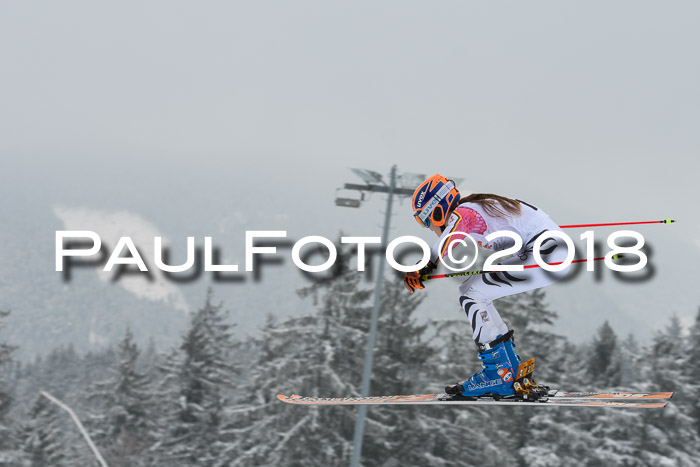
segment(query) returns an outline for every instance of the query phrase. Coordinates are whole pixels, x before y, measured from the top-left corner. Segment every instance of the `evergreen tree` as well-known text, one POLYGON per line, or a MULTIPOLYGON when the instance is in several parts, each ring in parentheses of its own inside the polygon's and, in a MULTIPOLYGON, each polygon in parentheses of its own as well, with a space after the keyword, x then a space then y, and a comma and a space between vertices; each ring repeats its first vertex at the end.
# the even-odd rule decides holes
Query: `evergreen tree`
POLYGON ((592 380, 605 387, 609 387, 618 386, 620 382, 620 368, 619 361, 615 358, 617 349, 617 337, 607 320, 599 329, 593 340, 590 355, 588 362, 588 373, 592 380))
MULTIPOLYGON (((11 355, 15 348, 4 342, 0 342, 0 375, 8 375, 12 369, 12 359, 11 355)), ((0 379, 0 429, 2 429, 2 421, 8 410, 12 400, 9 387, 7 387, 5 382, 10 378, 4 377, 0 379)), ((0 310, 0 320, 6 318, 9 314, 9 312, 0 310)), ((2 322, 0 321, 0 330, 2 330, 2 322)))
POLYGON ((225 410, 232 401, 230 397, 237 384, 238 365, 234 361, 234 352, 237 344, 232 335, 232 326, 226 322, 227 314, 222 308, 222 304, 214 305, 211 300, 212 293, 210 289, 203 307, 192 316, 190 326, 177 352, 172 352, 166 360, 163 369, 165 379, 160 391, 165 397, 161 410, 165 413, 159 431, 161 440, 155 449, 158 465, 183 466, 194 465, 215 466, 230 444, 222 430, 225 425, 225 410))
MULTIPOLYGON (((693 465, 699 446, 697 435, 689 425, 690 418, 685 413, 682 397, 662 410, 638 410, 598 409, 587 411, 564 409, 548 420, 544 415, 535 417, 532 424, 534 444, 523 450, 523 454, 540 459, 533 465, 552 465, 570 458, 582 458, 582 465, 623 465, 628 466, 693 465)), ((684 345, 677 320, 673 320, 664 332, 657 334, 651 347, 645 350, 642 357, 635 357, 632 352, 636 342, 628 338, 624 347, 617 346, 614 333, 607 323, 601 326, 590 347, 595 358, 601 358, 604 362, 587 362, 588 385, 583 380, 580 388, 599 389, 604 382, 598 381, 591 373, 595 371, 610 383, 623 377, 612 374, 611 369, 634 365, 635 372, 621 372, 627 380, 625 389, 645 392, 675 390, 683 394, 685 384, 680 370, 683 361, 684 345)))
MULTIPOLYGON (((428 378, 431 365, 437 355, 437 350, 427 339, 428 324, 419 324, 414 316, 416 309, 427 295, 409 295, 401 281, 385 281, 382 296, 372 374, 371 394, 378 395, 425 393, 436 387, 440 388, 440 383, 428 378)), ((366 425, 362 454, 364 465, 384 465, 388 462, 397 462, 403 465, 437 465, 437 458, 428 446, 438 426, 435 418, 422 408, 393 406, 395 407, 374 407, 370 409, 373 422, 366 425)))
POLYGON ((535 369, 536 379, 551 384, 556 384, 559 373, 553 370, 551 364, 559 354, 555 351, 562 338, 552 331, 552 327, 558 316, 557 312, 550 309, 546 301, 546 293, 542 288, 502 298, 495 303, 503 318, 514 332, 514 341, 516 345, 516 350, 524 361, 534 357, 536 362, 535 369))
MULTIPOLYGON (((621 455, 614 457, 610 452, 606 454, 601 447, 609 440, 597 438, 593 431, 597 429, 599 434, 608 427, 606 421, 607 413, 593 409, 587 412, 579 408, 555 408, 543 411, 536 408, 520 409, 531 413, 524 428, 517 424, 513 426, 513 431, 522 430, 525 436, 520 436, 519 465, 542 467, 552 467, 570 464, 572 459, 576 459, 579 465, 591 466, 606 465, 625 465, 629 459, 621 455)), ((578 346, 564 340, 551 348, 552 356, 548 368, 551 376, 545 382, 558 389, 573 391, 601 390, 600 382, 590 376, 590 352, 587 346, 578 346)))
MULTIPOLYGON (((0 342, 0 374, 7 375, 11 369, 12 358, 11 355, 16 348, 4 342, 0 342)), ((9 388, 5 387, 4 381, 8 378, 0 378, 0 421, 8 409, 11 402, 11 397, 9 388)), ((9 315, 9 311, 0 310, 0 320, 4 319, 9 315)), ((2 322, 0 321, 0 330, 2 330, 2 322)))
POLYGON ((689 413, 693 418, 696 432, 700 437, 700 308, 699 308, 694 324, 690 329, 688 340, 688 345, 687 356, 683 361, 682 366, 683 374, 689 383, 688 404, 689 413))
POLYGON ((382 394, 398 394, 425 389, 425 384, 436 384, 431 381, 426 381, 424 375, 437 350, 426 341, 426 334, 429 324, 419 324, 414 314, 427 295, 415 296, 407 293, 403 282, 386 280, 384 284, 380 308, 372 382, 373 393, 382 394))
MULTIPOLYGON (((547 305, 545 290, 539 289, 530 291, 501 298, 496 304, 503 318, 514 332, 515 349, 523 361, 535 357, 535 366, 534 379, 539 383, 557 387, 561 384, 563 360, 562 339, 551 330, 558 314, 547 305)), ((502 413, 501 417, 493 417, 492 430, 501 434, 503 447, 514 454, 516 464, 528 465, 530 461, 526 448, 533 446, 530 433, 534 418, 543 415, 534 408, 518 407, 497 408, 500 412, 507 409, 509 414, 502 413)))
MULTIPOLYGON (((65 402, 72 407, 83 403, 85 395, 80 393, 80 397, 76 398, 77 393, 76 389, 90 386, 93 380, 89 380, 86 374, 89 366, 95 366, 88 363, 88 359, 77 354, 73 346, 69 345, 55 348, 43 358, 39 358, 31 365, 25 367, 25 379, 29 382, 25 386, 30 394, 30 399, 21 401, 27 404, 31 404, 36 390, 40 388, 46 390, 59 399, 65 402)), ((107 368, 102 368, 101 374, 106 376, 107 368)), ((105 362, 99 362, 100 367, 105 362)))
MULTIPOLYGON (((434 445, 440 448, 431 453, 445 465, 530 465, 531 459, 528 449, 533 448, 531 420, 542 413, 533 408, 507 407, 470 408, 457 411, 448 406, 441 415, 433 433, 440 433, 442 439, 434 445), (445 427, 449 427, 459 435, 451 436, 452 432, 445 433, 445 427)), ((515 333, 516 350, 524 360, 535 357, 536 361, 535 377, 537 381, 556 385, 561 379, 561 368, 572 363, 565 360, 561 349, 564 345, 563 339, 552 332, 551 327, 558 314, 546 305, 544 292, 540 289, 499 299, 497 305, 500 314, 515 333)), ((438 380, 452 383, 465 378, 482 368, 476 356, 477 350, 465 321, 456 320, 436 324, 437 336, 445 349, 435 360, 438 380)), ((547 430, 543 430, 541 437, 541 451, 547 452, 547 430)), ((542 421, 550 423, 552 414, 546 414, 542 421)), ((554 455, 555 463, 565 459, 554 455)), ((542 457, 539 451, 538 458, 542 457)))
MULTIPOLYGON (((17 460, 20 455, 17 449, 17 441, 14 435, 11 422, 8 418, 8 414, 13 400, 10 388, 6 383, 13 368, 12 353, 15 347, 4 342, 0 342, 0 467, 16 465, 17 460)), ((9 315, 9 311, 0 310, 0 330, 2 330, 2 320, 9 315)))
MULTIPOLYGON (((90 400, 91 390, 95 380, 106 379, 109 370, 114 358, 114 353, 108 348, 82 356, 78 355, 70 345, 52 350, 49 355, 43 358, 37 358, 34 362, 23 365, 17 373, 15 387, 16 399, 12 413, 18 422, 13 430, 16 439, 21 439, 22 425, 19 421, 26 420, 31 416, 26 412, 19 409, 23 407, 34 407, 35 397, 39 389, 44 389, 70 406, 87 426, 92 435, 99 431, 95 425, 90 426, 90 400)), ((58 424, 62 431, 63 443, 67 447, 64 452, 71 465, 86 465, 94 461, 94 457, 71 420, 59 411, 58 424)), ((102 440, 97 445, 104 451, 102 440)))
POLYGON ((615 357, 619 363, 619 382, 621 389, 631 391, 639 381, 639 367, 642 363, 641 358, 641 354, 638 342, 633 334, 629 334, 621 346, 618 346, 615 357))
POLYGON ((116 360, 112 367, 113 376, 107 380, 97 383, 90 398, 97 403, 97 409, 101 415, 93 417, 92 426, 98 429, 94 433, 96 438, 106 447, 104 455, 109 465, 118 466, 134 466, 143 465, 143 452, 153 442, 154 420, 154 397, 149 376, 138 369, 140 351, 134 340, 131 331, 127 328, 125 335, 117 348, 116 360))
POLYGON ((37 396, 28 416, 29 420, 22 425, 20 435, 24 456, 22 464, 33 467, 60 467, 69 465, 65 451, 66 440, 58 420, 57 408, 43 396, 37 396))
POLYGON ((697 460, 700 456, 700 439, 696 430, 696 422, 692 417, 692 408, 696 402, 693 396, 695 381, 689 378, 685 370, 688 357, 688 341, 682 334, 681 327, 677 317, 673 316, 664 330, 656 333, 651 346, 647 351, 640 370, 641 376, 640 387, 645 391, 675 391, 676 395, 671 404, 663 410, 645 411, 642 415, 642 421, 639 426, 639 444, 644 447, 643 457, 648 465, 662 465, 672 458, 674 465, 687 466, 697 465, 697 460))
POLYGON ((302 297, 311 297, 318 307, 315 313, 278 322, 274 317, 269 317, 261 333, 257 360, 251 373, 250 404, 257 410, 238 416, 242 454, 232 465, 265 465, 310 466, 342 465, 350 461, 356 408, 352 407, 306 407, 302 409, 280 403, 275 399, 278 393, 291 393, 315 396, 334 397, 359 395, 360 382, 364 358, 369 312, 367 302, 372 292, 360 287, 361 274, 347 272, 324 281, 317 282, 299 292, 302 297))
MULTIPOLYGON (((473 406, 465 407, 436 406, 424 411, 429 418, 420 425, 413 427, 415 438, 420 440, 417 447, 422 447, 429 462, 422 462, 417 465, 455 466, 474 466, 493 467, 512 464, 517 460, 512 450, 500 448, 508 435, 502 429, 497 419, 504 416, 509 417, 511 407, 505 408, 491 407, 485 408, 473 406)), ((476 357, 477 348, 472 339, 471 329, 465 319, 430 322, 430 326, 434 333, 433 341, 437 348, 437 352, 432 358, 427 373, 433 391, 438 393, 443 392, 445 384, 453 384, 464 379, 473 373, 481 370, 481 364, 476 357)))

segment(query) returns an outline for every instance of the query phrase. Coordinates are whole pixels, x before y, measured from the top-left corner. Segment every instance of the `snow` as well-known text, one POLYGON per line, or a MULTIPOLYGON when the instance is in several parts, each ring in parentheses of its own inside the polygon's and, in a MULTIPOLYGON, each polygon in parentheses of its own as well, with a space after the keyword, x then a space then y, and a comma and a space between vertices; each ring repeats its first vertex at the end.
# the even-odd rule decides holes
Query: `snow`
MULTIPOLYGON (((135 213, 123 210, 119 211, 109 211, 78 207, 55 206, 53 210, 56 215, 64 224, 64 230, 87 230, 96 232, 100 237, 103 244, 110 254, 121 237, 131 237, 148 268, 154 281, 151 281, 143 274, 121 276, 115 283, 129 292, 139 297, 154 301, 159 301, 170 304, 173 308, 187 312, 189 308, 182 292, 171 282, 166 281, 163 276, 153 263, 154 253, 154 237, 158 236, 163 237, 163 247, 169 245, 169 241, 154 225, 135 213)), ((96 267, 95 270, 100 280, 105 284, 113 280, 115 270, 108 272, 96 267)))

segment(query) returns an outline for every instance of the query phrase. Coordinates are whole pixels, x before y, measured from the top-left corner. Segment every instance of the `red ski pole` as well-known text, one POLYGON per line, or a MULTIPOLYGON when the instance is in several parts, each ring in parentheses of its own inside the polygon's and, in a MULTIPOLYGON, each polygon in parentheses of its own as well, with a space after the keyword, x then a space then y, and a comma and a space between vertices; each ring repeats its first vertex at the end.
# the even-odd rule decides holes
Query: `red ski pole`
POLYGON ((561 228, 575 228, 594 227, 611 226, 628 225, 651 224, 661 223, 664 224, 669 224, 677 221, 670 219, 664 219, 666 220, 653 221, 631 222, 609 223, 588 224, 566 225, 558 226, 561 228))
MULTIPOLYGON (((629 222, 611 223, 583 224, 561 225, 560 228, 574 228, 595 227, 610 226, 629 225, 652 224, 668 224, 676 222, 675 220, 671 219, 664 219, 666 220, 652 221, 629 222)), ((421 280, 425 281, 433 279, 467 276, 483 274, 494 271, 474 270, 476 271, 468 271, 436 275, 425 275, 421 276, 421 280)), ((524 269, 540 267, 538 264, 524 266, 524 269)), ((575 263, 586 262, 587 259, 572 260, 572 264, 575 263)), ((618 254, 613 256, 613 259, 618 260, 623 256, 618 254)), ((595 261, 604 260, 604 257, 601 257, 592 259, 595 261)), ((551 265, 558 265, 563 263, 559 262, 557 263, 547 263, 551 265)))
MULTIPOLYGON (((433 279, 456 277, 469 276, 474 275, 485 274, 491 272, 498 272, 496 271, 477 270, 473 271, 468 271, 453 273, 434 275, 425 275, 421 276, 421 280, 426 281, 433 279)), ((540 265, 536 264, 522 266, 524 269, 528 269, 541 267, 540 265)), ((578 259, 572 261, 572 264, 575 263, 587 262, 587 259, 578 259)), ((616 254, 618 255, 613 255, 612 259, 616 260, 620 259, 624 255, 616 254)), ((554 263, 546 263, 549 265, 553 266, 562 264, 564 262, 558 262, 554 263)), ((595 261, 604 260, 606 257, 599 257, 592 259, 595 261)))

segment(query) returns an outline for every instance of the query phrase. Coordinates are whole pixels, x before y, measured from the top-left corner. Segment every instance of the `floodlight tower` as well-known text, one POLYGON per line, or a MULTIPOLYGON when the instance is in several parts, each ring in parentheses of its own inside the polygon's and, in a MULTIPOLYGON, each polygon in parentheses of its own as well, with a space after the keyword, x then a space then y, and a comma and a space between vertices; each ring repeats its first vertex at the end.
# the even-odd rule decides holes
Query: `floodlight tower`
MULTIPOLYGON (((409 173, 397 174, 396 164, 391 169, 388 186, 380 173, 365 169, 351 168, 350 170, 361 178, 366 183, 365 185, 346 183, 342 189, 360 191, 360 199, 337 197, 335 201, 338 206, 359 208, 365 198, 365 192, 376 193, 388 193, 383 232, 381 239, 381 251, 386 248, 389 231, 393 199, 394 195, 407 197, 412 196, 417 186, 428 177, 424 174, 409 173)), ((385 261, 380 256, 377 271, 377 280, 374 293, 374 301, 370 321, 370 325, 361 388, 361 397, 367 397, 369 393, 372 370, 374 346, 376 338, 377 326, 381 297, 385 261)), ((351 467, 357 467, 360 461, 367 408, 367 405, 360 405, 357 416, 354 435, 353 451, 351 461, 351 467)), ((457 184, 464 178, 451 178, 457 184)))
MULTIPOLYGON (((350 207, 359 207, 364 199, 364 191, 373 192, 388 193, 383 232, 381 239, 381 250, 385 250, 389 233, 393 195, 406 196, 413 196, 414 188, 406 188, 417 185, 426 176, 419 174, 409 174, 397 177, 395 164, 391 169, 389 185, 384 182, 381 174, 365 169, 350 169, 367 183, 366 185, 348 184, 343 185, 346 190, 355 190, 360 191, 361 195, 360 199, 342 198, 336 198, 336 205, 350 207), (396 186, 397 178, 401 179, 401 187, 396 186), (420 180, 413 184, 416 179, 420 180)), ((380 256, 377 272, 377 280, 374 293, 374 301, 370 321, 370 325, 361 388, 361 396, 365 397, 369 395, 376 332, 381 298, 385 261, 380 256)), ((357 416, 354 435, 353 451, 351 461, 351 467, 358 467, 361 455, 364 427, 367 409, 367 405, 360 405, 357 416)))

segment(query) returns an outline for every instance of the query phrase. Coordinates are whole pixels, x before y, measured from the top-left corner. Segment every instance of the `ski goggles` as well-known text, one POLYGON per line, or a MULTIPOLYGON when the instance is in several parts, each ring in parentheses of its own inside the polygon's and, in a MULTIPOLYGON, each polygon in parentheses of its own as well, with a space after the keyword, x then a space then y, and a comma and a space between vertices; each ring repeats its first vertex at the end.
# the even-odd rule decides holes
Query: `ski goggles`
POLYGON ((419 216, 420 213, 417 213, 413 216, 421 227, 429 228, 430 224, 430 222, 428 218, 424 219, 426 220, 421 220, 419 216))

